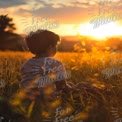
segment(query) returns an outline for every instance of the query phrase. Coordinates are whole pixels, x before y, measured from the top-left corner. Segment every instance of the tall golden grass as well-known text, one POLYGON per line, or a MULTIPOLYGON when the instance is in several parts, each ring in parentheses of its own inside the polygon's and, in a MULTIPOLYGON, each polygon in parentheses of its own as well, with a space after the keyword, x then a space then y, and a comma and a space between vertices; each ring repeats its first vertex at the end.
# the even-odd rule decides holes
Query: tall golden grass
MULTIPOLYGON (((66 69, 71 71, 71 78, 68 79, 68 82, 72 82, 76 84, 80 82, 84 82, 89 83, 96 87, 101 88, 105 87, 106 88, 103 94, 102 92, 101 95, 104 101, 102 105, 104 107, 102 108, 97 108, 97 112, 93 110, 92 113, 88 113, 92 115, 91 119, 86 120, 89 122, 112 122, 118 118, 122 117, 122 88, 122 71, 118 74, 113 74, 110 78, 106 78, 105 74, 102 73, 103 70, 107 68, 112 67, 110 62, 111 58, 111 54, 108 52, 94 51, 90 53, 83 52, 85 53, 57 53, 55 57, 56 58, 61 61, 65 65, 66 69), (114 114, 113 109, 117 109, 116 115, 114 114)), ((1 79, 5 81, 5 87, 1 88, 0 89, 0 95, 6 97, 11 101, 11 97, 14 96, 15 100, 12 104, 22 104, 20 101, 21 97, 24 93, 18 92, 19 90, 19 85, 21 78, 20 69, 24 61, 34 56, 31 53, 27 52, 11 52, 7 51, 9 52, 0 52, 0 81, 1 79)), ((113 61, 114 59, 113 65, 118 67, 122 66, 122 62, 120 62, 116 64, 116 60, 121 60, 122 58, 121 52, 120 54, 116 54, 112 55, 113 61)), ((27 114, 27 118, 31 112, 33 107, 32 107, 34 103, 32 102, 31 106, 30 104, 30 109, 28 109, 28 115, 26 111, 24 114, 27 114)), ((85 117, 87 116, 86 111, 84 113, 83 111, 81 116, 85 117)), ((49 114, 43 111, 43 115, 46 116, 49 114)), ((59 102, 60 101, 56 101, 52 103, 54 104, 58 104, 59 102)), ((86 110, 89 109, 90 106, 87 105, 86 110)), ((69 102, 73 103, 72 101, 69 102)), ((76 122, 76 120, 73 121, 76 122)))

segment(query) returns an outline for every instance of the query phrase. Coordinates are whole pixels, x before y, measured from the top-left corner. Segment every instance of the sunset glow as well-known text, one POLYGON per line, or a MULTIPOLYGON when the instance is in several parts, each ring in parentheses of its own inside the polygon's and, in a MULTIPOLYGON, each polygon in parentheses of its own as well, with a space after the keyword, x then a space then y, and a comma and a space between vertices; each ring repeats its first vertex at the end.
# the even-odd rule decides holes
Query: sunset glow
POLYGON ((93 25, 88 23, 81 24, 78 29, 79 34, 87 36, 90 36, 99 40, 100 39, 105 39, 106 37, 117 36, 118 36, 122 34, 122 30, 121 26, 117 25, 117 24, 113 22, 111 23, 110 23, 102 25, 99 27, 95 29, 93 29, 93 25))
MULTIPOLYGON (((93 0, 93 1, 82 0, 84 1, 79 0, 73 1, 75 0, 62 0, 62 2, 54 0, 54 1, 45 0, 39 1, 29 0, 26 2, 22 0, 23 2, 19 0, 15 2, 16 1, 12 0, 13 2, 9 3, 9 1, 5 2, 5 4, 2 0, 0 3, 1 8, 0 9, 1 14, 8 14, 10 18, 11 17, 12 17, 16 27, 16 31, 14 32, 21 34, 29 34, 24 32, 24 30, 28 28, 28 32, 32 31, 31 27, 33 26, 32 23, 36 25, 37 25, 37 20, 38 18, 43 19, 42 26, 42 27, 46 25, 46 29, 53 31, 57 33, 62 36, 68 35, 75 36, 79 33, 79 34, 87 36, 91 36, 97 39, 104 39, 107 37, 114 36, 118 36, 122 35, 122 23, 121 19, 122 19, 121 15, 122 9, 120 0, 114 0, 113 2, 109 3, 103 1, 104 4, 101 3, 101 7, 97 1, 93 0), (112 17, 111 19, 112 21, 105 24, 101 25, 97 28, 92 29, 94 25, 89 22, 95 18, 98 18, 94 20, 99 22, 100 17, 99 16, 100 14, 105 15, 103 14, 107 15, 107 16, 105 20, 106 21, 112 17), (59 25, 52 29, 47 27, 52 26, 51 19, 53 19, 53 25, 57 24, 59 25), (118 23, 120 24, 118 26, 117 22, 118 23)), ((39 29, 44 29, 42 28, 41 28, 39 29)))

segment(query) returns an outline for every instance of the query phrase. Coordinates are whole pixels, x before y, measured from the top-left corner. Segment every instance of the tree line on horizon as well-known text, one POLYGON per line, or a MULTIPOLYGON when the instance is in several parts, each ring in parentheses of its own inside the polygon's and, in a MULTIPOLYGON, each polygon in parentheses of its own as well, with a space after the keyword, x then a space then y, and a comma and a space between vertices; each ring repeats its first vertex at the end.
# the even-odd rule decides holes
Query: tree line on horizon
MULTIPOLYGON (((78 36, 78 38, 77 40, 71 39, 73 40, 63 37, 62 36, 62 40, 59 46, 58 47, 58 51, 63 52, 90 52, 95 49, 98 50, 106 51, 107 50, 122 50, 122 38, 117 37, 113 37, 108 39, 105 41, 97 41, 84 36, 78 36)), ((9 50, 12 51, 28 51, 28 49, 23 37, 20 35, 13 32, 16 30, 15 25, 12 21, 13 21, 13 19, 9 17, 7 16, 9 15, 0 15, 0 50, 3 51, 9 50)))

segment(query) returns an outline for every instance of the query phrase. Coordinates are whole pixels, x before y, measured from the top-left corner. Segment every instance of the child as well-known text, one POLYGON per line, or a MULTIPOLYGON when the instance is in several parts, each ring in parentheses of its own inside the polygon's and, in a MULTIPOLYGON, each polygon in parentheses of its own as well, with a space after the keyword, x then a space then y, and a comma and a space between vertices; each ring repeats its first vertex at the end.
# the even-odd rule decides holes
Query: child
POLYGON ((30 52, 34 54, 35 56, 28 60, 24 63, 21 69, 22 75, 21 86, 27 89, 34 88, 38 88, 40 91, 46 87, 48 87, 53 86, 56 91, 61 91, 64 89, 68 91, 72 90, 72 87, 67 84, 66 82, 67 74, 66 76, 66 71, 62 63, 59 61, 53 58, 52 57, 56 54, 57 46, 58 42, 60 41, 60 37, 56 34, 50 31, 46 30, 38 30, 38 31, 31 33, 30 34, 30 35, 26 37, 26 42, 30 52))

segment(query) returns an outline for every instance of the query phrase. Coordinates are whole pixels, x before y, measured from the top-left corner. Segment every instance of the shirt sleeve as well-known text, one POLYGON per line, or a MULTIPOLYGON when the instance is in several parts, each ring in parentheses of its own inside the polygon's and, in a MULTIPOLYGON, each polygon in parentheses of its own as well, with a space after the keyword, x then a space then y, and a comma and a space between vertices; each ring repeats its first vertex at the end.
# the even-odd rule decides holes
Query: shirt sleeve
POLYGON ((67 78, 67 73, 65 68, 63 64, 59 61, 57 61, 57 62, 54 66, 55 72, 54 70, 55 74, 55 82, 63 80, 66 80, 67 78))
POLYGON ((34 77, 31 72, 31 65, 28 65, 30 64, 26 61, 22 66, 20 70, 21 74, 21 79, 20 86, 25 87, 29 87, 31 82, 31 81, 34 77))

